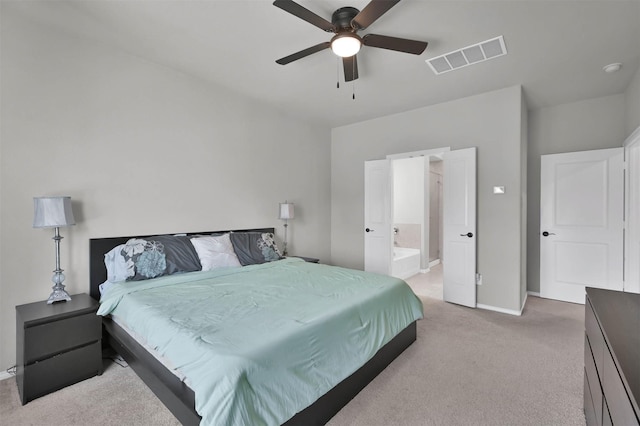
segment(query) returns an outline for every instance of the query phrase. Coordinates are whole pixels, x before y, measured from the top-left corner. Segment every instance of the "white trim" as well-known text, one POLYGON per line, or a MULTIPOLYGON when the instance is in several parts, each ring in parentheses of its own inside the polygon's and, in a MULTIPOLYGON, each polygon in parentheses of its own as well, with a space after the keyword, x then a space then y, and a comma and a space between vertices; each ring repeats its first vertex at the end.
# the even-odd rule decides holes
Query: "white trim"
POLYGON ((539 292, 527 291, 528 295, 534 296, 537 297, 541 297, 539 292))
POLYGON ((430 272, 430 268, 426 268, 428 269, 420 269, 420 273, 423 274, 429 273, 430 272))
POLYGON ((5 380, 10 378, 15 377, 14 375, 9 373, 5 371, 1 371, 3 372, 0 372, 0 381, 5 380))
POLYGON ((392 160, 397 159, 403 159, 423 156, 427 156, 441 154, 442 152, 446 152, 451 151, 451 147, 444 147, 442 148, 432 149, 395 154, 390 154, 385 157, 392 160))
POLYGON ((433 267, 439 264, 440 263, 440 259, 436 259, 430 262, 429 263, 429 268, 433 267))
POLYGON ((526 303, 527 298, 525 295, 525 299, 520 310, 514 310, 497 307, 488 305, 480 304, 476 304, 476 307, 480 309, 488 310, 506 314, 517 316, 521 316, 524 309, 524 307, 526 303))
POLYGON ((640 148, 640 126, 636 130, 629 135, 623 144, 624 148, 625 164, 624 174, 625 184, 625 191, 624 198, 625 202, 624 241, 624 259, 623 264, 624 274, 623 291, 635 293, 640 293, 640 278, 637 270, 638 266, 634 248, 637 247, 638 240, 637 231, 640 226, 640 220, 632 209, 636 210, 638 206, 632 206, 632 191, 637 191, 636 186, 637 182, 632 182, 631 178, 639 175, 635 168, 640 167, 636 158, 631 157, 632 152, 640 148))

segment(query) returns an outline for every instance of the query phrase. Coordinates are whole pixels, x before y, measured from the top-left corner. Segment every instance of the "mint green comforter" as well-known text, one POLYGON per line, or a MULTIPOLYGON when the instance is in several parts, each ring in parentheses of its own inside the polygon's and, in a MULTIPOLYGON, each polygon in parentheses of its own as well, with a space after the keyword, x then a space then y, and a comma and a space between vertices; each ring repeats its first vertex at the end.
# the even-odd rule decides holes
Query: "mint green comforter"
POLYGON ((168 276, 145 281, 117 283, 101 297, 100 315, 112 314, 122 319, 132 331, 142 336, 181 373, 195 394, 196 411, 202 416, 202 425, 272 425, 281 424, 312 403, 364 364, 385 344, 412 322, 423 317, 422 304, 404 281, 380 275, 330 266, 307 263, 299 259, 291 258, 260 265, 168 276))

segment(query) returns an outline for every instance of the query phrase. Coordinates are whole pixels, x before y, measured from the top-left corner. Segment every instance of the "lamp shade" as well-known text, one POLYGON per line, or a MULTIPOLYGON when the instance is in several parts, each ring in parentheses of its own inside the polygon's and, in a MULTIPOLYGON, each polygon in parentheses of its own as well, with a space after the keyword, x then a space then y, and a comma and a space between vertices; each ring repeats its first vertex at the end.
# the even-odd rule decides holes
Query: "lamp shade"
POLYGON ((294 218, 294 204, 284 202, 286 203, 280 203, 279 206, 280 206, 279 211, 279 219, 283 219, 285 220, 294 218))
POLYGON ((72 210, 71 203, 71 197, 65 196, 57 197, 34 197, 34 215, 33 228, 62 227, 75 225, 75 221, 72 210))

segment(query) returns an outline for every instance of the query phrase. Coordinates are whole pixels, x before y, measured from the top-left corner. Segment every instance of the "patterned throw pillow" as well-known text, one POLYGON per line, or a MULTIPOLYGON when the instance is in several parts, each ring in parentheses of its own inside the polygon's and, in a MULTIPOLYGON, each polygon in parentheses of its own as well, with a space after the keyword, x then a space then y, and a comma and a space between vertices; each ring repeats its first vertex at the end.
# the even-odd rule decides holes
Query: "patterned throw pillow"
POLYGON ((149 241, 142 239, 130 239, 125 245, 121 253, 129 266, 129 276, 126 280, 140 280, 154 278, 164 274, 167 266, 165 253, 163 244, 155 241, 149 241))
POLYGON ((277 246, 273 233, 241 232, 229 234, 235 252, 240 262, 243 266, 254 264, 259 264, 276 260, 280 260, 282 256, 277 246))
POLYGON ((201 270, 201 265, 197 254, 188 237, 180 236, 157 236, 146 239, 130 239, 122 248, 121 255, 127 265, 127 280, 135 281, 148 279, 177 273, 197 271, 201 270))

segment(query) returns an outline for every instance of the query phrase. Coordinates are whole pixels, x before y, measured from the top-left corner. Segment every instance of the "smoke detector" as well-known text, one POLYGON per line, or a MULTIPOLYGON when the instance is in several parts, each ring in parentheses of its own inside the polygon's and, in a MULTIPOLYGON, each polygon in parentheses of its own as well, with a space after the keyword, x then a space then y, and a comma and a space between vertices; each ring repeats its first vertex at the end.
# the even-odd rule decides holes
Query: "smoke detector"
POLYGON ((621 69, 622 65, 621 63, 613 63, 603 67, 603 70, 607 73, 613 73, 618 71, 621 69))
POLYGON ((439 75, 444 73, 499 57, 507 54, 506 46, 502 35, 494 38, 472 45, 426 60, 427 63, 435 74, 439 75))

